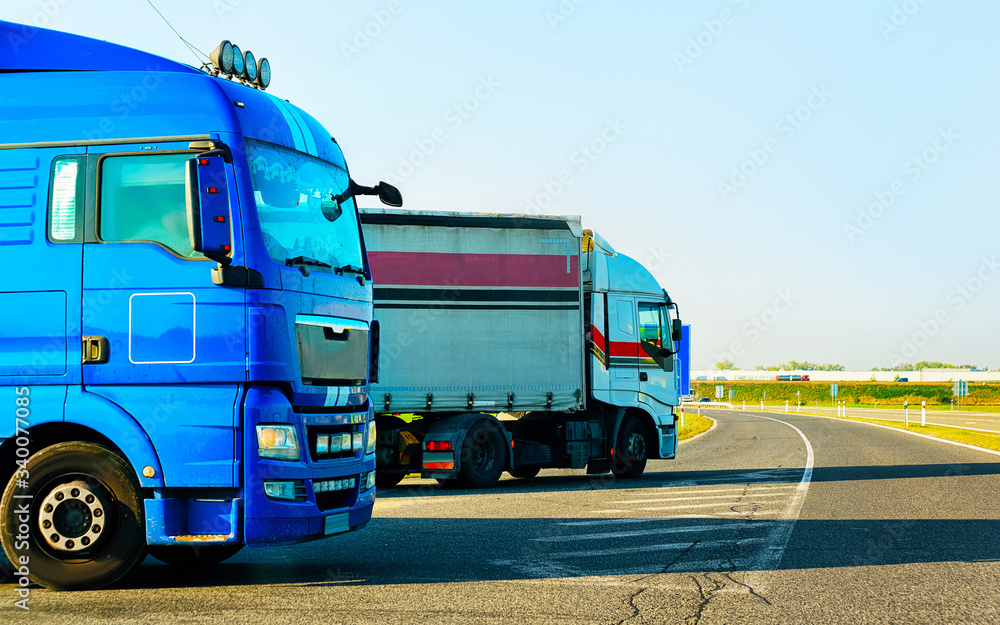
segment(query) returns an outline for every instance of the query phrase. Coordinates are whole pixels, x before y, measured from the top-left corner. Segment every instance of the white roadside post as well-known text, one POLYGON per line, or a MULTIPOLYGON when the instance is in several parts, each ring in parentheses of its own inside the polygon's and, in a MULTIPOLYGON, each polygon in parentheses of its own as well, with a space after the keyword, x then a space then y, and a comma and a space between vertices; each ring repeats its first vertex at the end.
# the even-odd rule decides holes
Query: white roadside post
POLYGON ((681 405, 680 412, 680 426, 683 430, 684 426, 684 409, 683 405, 681 405))
POLYGON ((786 401, 785 412, 787 415, 788 411, 788 407, 789 403, 787 399, 786 401))
POLYGON ((905 399, 904 402, 904 426, 908 428, 908 403, 905 399))
POLYGON ((926 426, 926 401, 922 401, 921 412, 921 426, 926 426))
POLYGON ((762 398, 761 403, 761 411, 765 410, 764 409, 764 402, 762 398))
POLYGON ((742 410, 746 411, 746 402, 747 401, 743 400, 742 405, 742 410))

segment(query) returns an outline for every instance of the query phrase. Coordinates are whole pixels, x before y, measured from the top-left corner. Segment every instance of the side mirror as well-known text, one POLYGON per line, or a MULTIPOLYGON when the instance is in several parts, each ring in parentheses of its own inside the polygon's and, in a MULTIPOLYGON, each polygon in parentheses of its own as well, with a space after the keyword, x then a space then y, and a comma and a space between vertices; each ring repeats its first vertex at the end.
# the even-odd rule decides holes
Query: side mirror
POLYGON ((231 265, 232 243, 228 187, 224 159, 219 156, 199 156, 188 161, 186 169, 186 205, 188 228, 192 249, 203 254, 223 266, 231 265))
POLYGON ((681 340, 682 336, 682 321, 678 318, 672 319, 672 336, 673 342, 677 343, 681 340))
POLYGON ((379 198, 383 204, 393 207, 402 207, 403 201, 400 191, 394 186, 383 181, 376 186, 379 198))

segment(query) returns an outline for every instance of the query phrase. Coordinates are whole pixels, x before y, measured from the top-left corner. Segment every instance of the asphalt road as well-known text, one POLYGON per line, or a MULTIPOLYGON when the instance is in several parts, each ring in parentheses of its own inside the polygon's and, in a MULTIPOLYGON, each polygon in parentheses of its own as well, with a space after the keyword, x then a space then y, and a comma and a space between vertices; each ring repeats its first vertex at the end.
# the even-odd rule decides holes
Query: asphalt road
POLYGON ((93 592, 57 593, 33 587, 28 615, 14 609, 15 587, 0 584, 0 618, 3 622, 116 623, 290 623, 801 623, 1000 622, 1000 456, 857 423, 797 415, 712 411, 720 426, 683 446, 678 460, 651 463, 643 477, 629 482, 585 475, 580 471, 545 471, 533 481, 507 479, 488 491, 445 490, 419 479, 380 492, 374 521, 363 532, 289 548, 248 550, 210 570, 186 570, 148 561, 118 587, 93 592))

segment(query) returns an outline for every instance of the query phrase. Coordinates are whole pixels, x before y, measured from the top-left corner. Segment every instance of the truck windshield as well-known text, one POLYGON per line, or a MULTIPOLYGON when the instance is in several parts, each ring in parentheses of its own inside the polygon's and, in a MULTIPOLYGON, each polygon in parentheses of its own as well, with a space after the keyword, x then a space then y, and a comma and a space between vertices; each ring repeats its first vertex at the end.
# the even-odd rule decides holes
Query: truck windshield
POLYGON ((303 264, 340 273, 345 269, 361 270, 364 266, 360 234, 353 196, 342 197, 349 185, 349 176, 345 170, 332 164, 305 154, 263 142, 246 140, 254 195, 265 245, 270 256, 281 264, 289 266, 303 264))

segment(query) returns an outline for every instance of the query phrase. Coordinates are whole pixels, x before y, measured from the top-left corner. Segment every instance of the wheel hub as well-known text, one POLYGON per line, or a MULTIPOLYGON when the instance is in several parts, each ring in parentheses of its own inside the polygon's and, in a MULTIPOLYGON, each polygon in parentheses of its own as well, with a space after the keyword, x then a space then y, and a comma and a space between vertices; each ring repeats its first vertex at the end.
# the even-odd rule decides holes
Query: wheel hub
POLYGON ((106 520, 106 510, 99 492, 85 482, 78 480, 58 486, 48 493, 41 503, 38 519, 38 527, 41 535, 49 546, 62 552, 75 552, 86 551, 103 534, 106 520))
POLYGON ((627 446, 629 453, 635 460, 640 462, 646 459, 646 445, 644 436, 638 432, 632 432, 629 437, 627 446))

